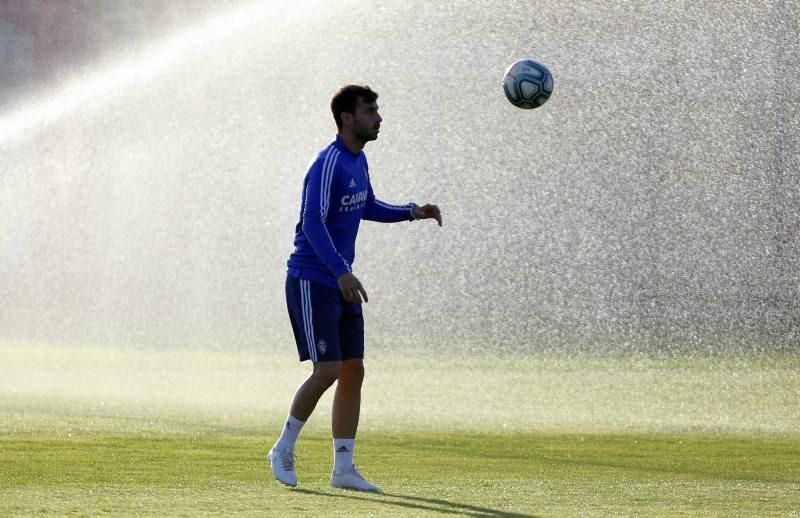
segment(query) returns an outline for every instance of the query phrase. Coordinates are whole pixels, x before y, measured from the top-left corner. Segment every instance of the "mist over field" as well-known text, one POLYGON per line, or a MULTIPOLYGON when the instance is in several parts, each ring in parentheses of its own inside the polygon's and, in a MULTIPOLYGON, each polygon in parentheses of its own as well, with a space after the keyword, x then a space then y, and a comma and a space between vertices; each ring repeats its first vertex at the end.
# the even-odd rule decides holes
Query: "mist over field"
POLYGON ((382 4, 377 2, 227 2, 210 9, 204 2, 51 3, 38 10, 10 1, 0 15, 0 36, 10 43, 2 63, 17 73, 0 79, 0 149, 3 155, 0 196, 0 340, 28 342, 285 351, 293 348, 283 297, 285 267, 299 210, 302 179, 309 159, 335 135, 328 105, 332 91, 345 82, 369 83, 377 91, 384 121, 380 139, 366 146, 375 192, 389 202, 437 202, 446 217, 443 229, 422 222, 387 225, 363 223, 354 267, 371 296, 366 308, 368 342, 376 347, 538 351, 571 344, 596 353, 608 348, 715 349, 729 345, 757 350, 792 349, 798 341, 800 266, 798 260, 798 84, 798 6, 791 2, 660 3, 647 2, 537 6, 536 16, 518 16, 524 1, 497 10, 488 2, 382 4), (546 62, 555 76, 555 93, 541 110, 517 110, 505 100, 500 82, 506 65, 523 56, 546 62), (74 24, 56 46, 43 30, 50 18, 74 24))
MULTIPOLYGON (((671 359, 640 356, 597 358, 578 354, 542 356, 520 355, 495 358, 464 353, 445 366, 435 353, 382 352, 367 355, 360 430, 364 433, 450 432, 496 434, 519 432, 606 433, 715 433, 796 436, 798 420, 795 410, 800 402, 800 362, 797 355, 711 358, 682 355, 671 359)), ((0 344, 0 433, 27 433, 42 427, 57 435, 89 433, 167 433, 229 432, 265 434, 279 429, 295 390, 308 374, 307 365, 287 360, 284 353, 195 351, 191 350, 126 350, 90 347, 66 347, 0 344)), ((311 433, 328 433, 332 393, 328 391, 309 422, 311 433)))

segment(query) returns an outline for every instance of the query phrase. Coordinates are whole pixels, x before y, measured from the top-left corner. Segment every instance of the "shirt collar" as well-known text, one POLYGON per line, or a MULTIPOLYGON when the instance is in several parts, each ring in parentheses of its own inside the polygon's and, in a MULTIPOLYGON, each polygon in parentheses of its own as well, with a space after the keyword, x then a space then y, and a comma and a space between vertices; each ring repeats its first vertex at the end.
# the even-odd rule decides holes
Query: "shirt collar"
POLYGON ((337 148, 345 152, 350 156, 355 158, 361 155, 364 152, 362 151, 357 154, 353 153, 345 144, 339 135, 337 134, 334 141, 337 148))

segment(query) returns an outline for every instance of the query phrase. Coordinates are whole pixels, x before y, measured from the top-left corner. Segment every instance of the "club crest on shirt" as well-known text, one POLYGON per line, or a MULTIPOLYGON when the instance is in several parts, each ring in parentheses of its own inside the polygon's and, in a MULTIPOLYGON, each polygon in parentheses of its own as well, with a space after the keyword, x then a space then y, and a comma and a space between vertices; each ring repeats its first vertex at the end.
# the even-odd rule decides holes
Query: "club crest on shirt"
POLYGON ((325 352, 327 348, 327 343, 324 339, 320 339, 317 343, 317 349, 319 350, 320 354, 325 354, 325 352))

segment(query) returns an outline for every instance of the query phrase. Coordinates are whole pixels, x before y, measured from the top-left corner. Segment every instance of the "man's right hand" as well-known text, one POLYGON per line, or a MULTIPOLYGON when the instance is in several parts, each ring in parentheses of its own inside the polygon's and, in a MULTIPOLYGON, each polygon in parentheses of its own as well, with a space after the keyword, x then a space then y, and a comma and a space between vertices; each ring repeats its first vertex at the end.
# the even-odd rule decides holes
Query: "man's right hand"
POLYGON ((368 302, 368 297, 366 292, 358 278, 353 273, 349 272, 338 277, 337 281, 341 291, 346 301, 359 304, 362 303, 362 294, 363 296, 363 302, 368 302))

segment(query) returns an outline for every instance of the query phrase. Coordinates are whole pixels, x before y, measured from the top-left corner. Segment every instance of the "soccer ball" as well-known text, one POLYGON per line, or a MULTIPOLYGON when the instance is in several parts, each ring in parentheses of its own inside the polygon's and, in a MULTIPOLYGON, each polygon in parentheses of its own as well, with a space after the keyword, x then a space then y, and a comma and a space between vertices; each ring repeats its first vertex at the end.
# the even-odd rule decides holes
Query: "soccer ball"
POLYGON ((536 108, 544 104, 549 98, 553 90, 553 78, 548 68, 541 62, 531 59, 522 59, 511 64, 506 71, 503 85, 506 96, 511 103, 519 108, 528 109, 536 108))

